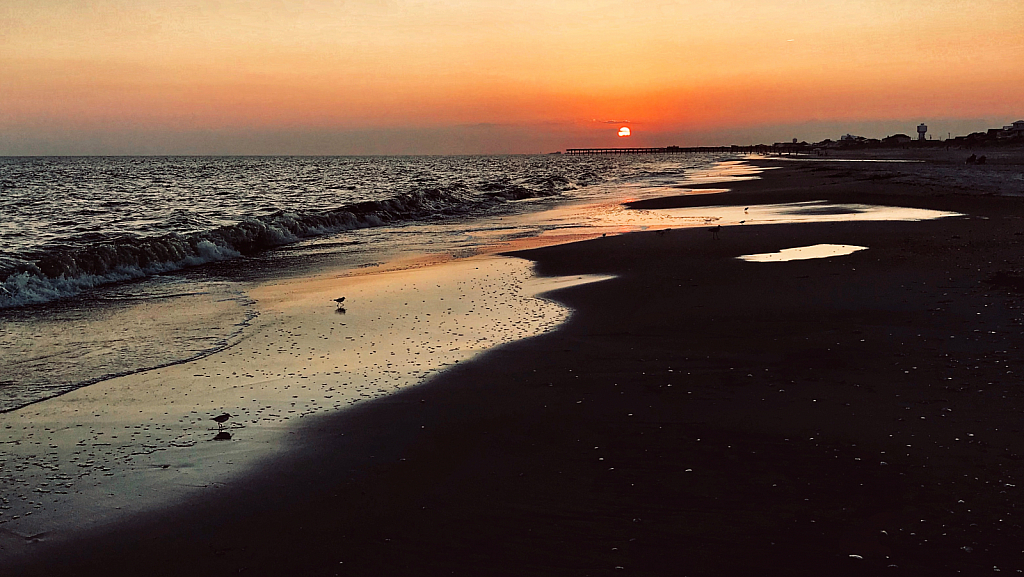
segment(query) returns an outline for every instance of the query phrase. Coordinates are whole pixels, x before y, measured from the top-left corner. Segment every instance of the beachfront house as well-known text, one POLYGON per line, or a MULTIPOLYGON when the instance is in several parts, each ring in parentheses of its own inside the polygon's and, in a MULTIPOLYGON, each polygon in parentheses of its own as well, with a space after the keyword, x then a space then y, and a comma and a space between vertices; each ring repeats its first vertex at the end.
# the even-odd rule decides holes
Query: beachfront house
POLYGON ((908 135, 902 133, 889 136, 881 140, 884 144, 893 145, 900 145, 912 143, 913 139, 908 135))
POLYGON ((1007 125, 1003 126, 1002 129, 992 129, 988 132, 999 140, 1015 139, 1024 138, 1024 120, 1019 120, 1007 125))

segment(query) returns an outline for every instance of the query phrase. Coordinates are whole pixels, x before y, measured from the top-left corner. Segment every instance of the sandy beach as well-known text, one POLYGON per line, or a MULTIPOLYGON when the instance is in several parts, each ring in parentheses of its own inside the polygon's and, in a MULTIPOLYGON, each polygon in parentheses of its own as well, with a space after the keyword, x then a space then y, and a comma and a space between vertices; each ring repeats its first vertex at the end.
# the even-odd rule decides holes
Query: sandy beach
POLYGON ((260 314, 237 344, 204 359, 100 383, 0 416, 5 479, 4 524, 0 525, 0 571, 5 575, 283 575, 957 575, 1024 571, 1019 485, 1024 480, 1022 306, 1024 290, 1024 167, 1018 154, 982 168, 935 158, 923 163, 751 160, 764 170, 758 180, 691 185, 679 194, 628 204, 631 228, 608 223, 568 235, 574 242, 361 275, 320 274, 252 289, 260 314), (736 257, 820 244, 867 247, 842 257, 751 263, 736 257), (856 220, 863 204, 921 209, 952 215, 930 220, 856 220), (794 223, 785 212, 836 216, 794 223), (370 341, 372 354, 345 345, 349 339, 370 341), (223 429, 209 418, 223 411, 234 415, 223 429), (330 300, 343 294, 351 304, 341 315, 330 300), (226 430, 231 444, 211 440, 226 430))

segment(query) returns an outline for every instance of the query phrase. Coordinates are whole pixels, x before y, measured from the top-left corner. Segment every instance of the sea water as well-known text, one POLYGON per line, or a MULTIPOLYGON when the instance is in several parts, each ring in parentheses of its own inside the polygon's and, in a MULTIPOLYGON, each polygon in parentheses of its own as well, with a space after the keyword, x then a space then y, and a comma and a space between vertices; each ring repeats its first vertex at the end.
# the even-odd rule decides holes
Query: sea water
POLYGON ((411 254, 442 253, 454 259, 474 255, 487 245, 526 236, 538 236, 572 223, 520 218, 571 203, 614 204, 623 200, 678 193, 686 183, 744 178, 720 169, 731 157, 709 155, 584 157, 542 156, 334 157, 242 157, 2 158, 0 166, 0 413, 116 376, 198 358, 224 348, 241 338, 256 312, 245 290, 261 279, 307 273, 324 266, 348 268, 366 267, 411 254))

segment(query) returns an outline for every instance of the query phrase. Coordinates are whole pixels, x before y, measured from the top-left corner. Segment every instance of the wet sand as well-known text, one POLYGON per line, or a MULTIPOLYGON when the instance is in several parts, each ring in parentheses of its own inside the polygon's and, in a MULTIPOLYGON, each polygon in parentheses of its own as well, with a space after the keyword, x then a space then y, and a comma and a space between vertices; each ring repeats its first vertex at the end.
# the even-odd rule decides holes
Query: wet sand
MULTIPOLYGON (((262 462, 283 452, 305 417, 333 413, 414 385, 489 348, 555 329, 570 314, 566 307, 533 296, 536 292, 598 280, 603 277, 534 278, 528 261, 506 257, 487 257, 423 266, 407 262, 384 272, 347 271, 268 283, 247 292, 259 313, 245 332, 225 349, 199 359, 114 378, 0 415, 0 482, 0 558, 32 554, 39 544, 55 545, 185 499, 222 494, 262 462), (346 295, 345 310, 333 301, 341 294, 346 295), (212 418, 223 413, 231 415, 220 423, 212 418)), ((116 326, 95 322, 113 333, 116 326)))
POLYGON ((506 344, 444 371, 427 382, 329 416, 311 414, 271 456, 215 491, 185 494, 169 507, 99 527, 86 537, 51 542, 43 535, 0 566, 6 574, 182 574, 309 575, 942 575, 1024 571, 1018 486, 1024 475, 1021 327, 1024 286, 1024 210, 1019 199, 875 177, 852 166, 788 163, 757 181, 734 183, 728 193, 679 196, 634 204, 649 211, 727 204, 736 206, 821 200, 928 208, 968 215, 920 222, 846 222, 722 226, 716 238, 706 227, 633 233, 520 252, 542 275, 615 275, 614 279, 567 288, 548 295, 576 311, 557 331, 506 344), (782 262, 746 262, 735 257, 817 244, 868 247, 843 257, 782 262))

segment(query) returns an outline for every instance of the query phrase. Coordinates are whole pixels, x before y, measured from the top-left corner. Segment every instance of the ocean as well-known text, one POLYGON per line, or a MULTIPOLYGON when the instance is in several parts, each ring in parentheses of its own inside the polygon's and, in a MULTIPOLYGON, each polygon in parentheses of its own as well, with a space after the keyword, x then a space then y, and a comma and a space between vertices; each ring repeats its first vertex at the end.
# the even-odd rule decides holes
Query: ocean
POLYGON ((442 254, 458 259, 479 253, 484 246, 587 224, 582 222, 528 218, 558 206, 617 203, 624 199, 669 194, 735 159, 725 155, 590 156, 537 155, 533 156, 330 157, 140 157, 0 158, 0 375, 0 413, 113 377, 195 359, 222 349, 241 338, 256 313, 246 289, 263 280, 306 273, 327 265, 336 268, 372 267, 402 256, 442 254))

